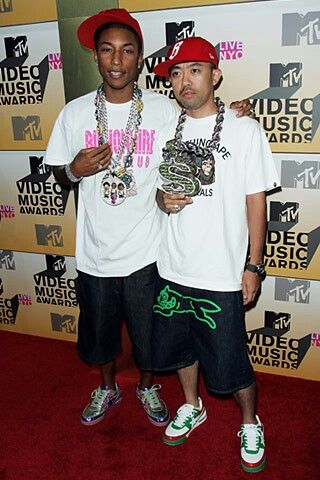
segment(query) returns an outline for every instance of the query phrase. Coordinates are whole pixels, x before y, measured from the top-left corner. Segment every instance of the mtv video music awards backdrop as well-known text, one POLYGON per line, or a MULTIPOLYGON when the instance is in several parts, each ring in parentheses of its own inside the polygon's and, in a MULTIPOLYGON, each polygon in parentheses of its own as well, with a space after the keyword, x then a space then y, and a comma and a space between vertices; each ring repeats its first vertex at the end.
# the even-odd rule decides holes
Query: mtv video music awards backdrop
MULTIPOLYGON (((254 105, 257 118, 264 128, 273 151, 283 188, 268 197, 268 231, 265 258, 269 276, 264 282, 262 293, 256 307, 247 314, 248 345, 250 356, 256 370, 319 380, 320 330, 318 317, 320 268, 319 263, 319 221, 320 179, 319 86, 316 80, 320 54, 320 8, 315 0, 269 1, 224 5, 213 5, 150 12, 148 3, 141 1, 132 5, 124 0, 118 6, 141 11, 133 14, 141 23, 145 39, 145 67, 139 81, 142 86, 166 95, 174 101, 169 81, 152 75, 153 67, 165 58, 169 45, 174 41, 195 35, 202 35, 214 43, 219 53, 224 77, 218 93, 227 103, 233 100, 249 97, 254 105)), ((2 137, 1 172, 4 178, 1 205, 3 216, 0 229, 1 303, 0 327, 5 329, 59 338, 76 339, 77 309, 73 295, 76 281, 73 260, 63 256, 72 254, 74 231, 74 201, 71 193, 57 185, 42 163, 43 151, 55 117, 63 102, 62 87, 54 91, 57 97, 46 111, 50 118, 42 119, 44 102, 50 99, 50 85, 61 76, 58 36, 46 53, 44 46, 31 40, 38 27, 50 29, 51 24, 38 23, 28 30, 26 25, 2 33, 5 89, 14 88, 12 95, 20 104, 1 103, 1 114, 5 120, 6 132, 11 132, 11 140, 6 136, 2 137), (60 66, 53 71, 47 67, 48 52, 54 53, 50 60, 60 66), (29 97, 30 104, 21 102, 21 97, 29 97), (18 274, 19 282, 12 281, 18 274), (17 253, 24 250, 35 253, 17 253), (5 225, 9 239, 4 234, 5 225)), ((59 23, 65 63, 63 69, 67 100, 96 88, 99 78, 93 64, 91 53, 80 48, 72 49, 73 57, 68 56, 68 41, 82 19, 74 2, 73 6, 74 16, 68 10, 65 21, 59 23)), ((97 12, 86 7, 82 17, 97 12)), ((64 0, 59 0, 60 11, 67 5, 64 0)), ((169 6, 181 6, 176 2, 169 6)), ((157 2, 152 8, 160 8, 157 2)))
POLYGON ((320 380, 319 373, 320 339, 319 324, 320 296, 320 282, 309 280, 269 276, 263 283, 263 292, 255 308, 247 313, 246 320, 249 356, 255 369, 272 373, 294 376, 316 380, 320 380))
POLYGON ((73 257, 68 258, 63 255, 74 255, 75 204, 72 192, 56 183, 51 173, 43 163, 44 153, 54 121, 65 102, 63 84, 62 68, 55 0, 43 0, 34 8, 23 0, 0 0, 0 119, 1 123, 0 156, 1 189, 0 200, 0 328, 12 331, 56 338, 74 340, 77 326, 78 310, 75 294, 76 276, 73 257))
POLYGON ((75 340, 77 329, 78 311, 76 297, 76 288, 77 276, 74 263, 74 258, 70 257, 24 253, 7 250, 1 250, 0 255, 0 324, 2 329, 12 331, 60 339, 75 340))
POLYGON ((2 129, 0 140, 0 160, 1 184, 0 211, 1 215, 0 236, 0 247, 11 250, 74 255, 74 243, 75 208, 73 194, 56 183, 49 171, 43 164, 43 156, 54 121, 65 103, 64 96, 62 66, 55 2, 43 2, 41 8, 37 9, 26 8, 26 2, 14 1, 0 3, 0 15, 1 23, 7 25, 11 21, 15 26, 3 26, 0 30, 0 117, 2 129), (25 16, 36 24, 22 24, 25 11, 32 11, 25 16))
POLYGON ((43 164, 44 151, 7 151, 0 153, 0 170, 1 178, 7 179, 1 187, 2 219, 0 226, 0 244, 2 248, 22 251, 74 255, 75 220, 75 207, 74 196, 70 189, 62 186, 56 182, 49 168, 43 164))

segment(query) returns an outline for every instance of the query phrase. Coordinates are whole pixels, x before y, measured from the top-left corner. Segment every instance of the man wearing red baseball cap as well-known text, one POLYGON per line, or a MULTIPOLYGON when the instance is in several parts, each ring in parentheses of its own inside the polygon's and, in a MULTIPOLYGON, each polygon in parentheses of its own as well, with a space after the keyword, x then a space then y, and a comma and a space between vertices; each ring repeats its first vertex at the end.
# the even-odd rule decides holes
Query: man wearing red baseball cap
POLYGON ((141 374, 136 393, 152 424, 165 427, 170 419, 165 402, 159 396, 160 385, 153 385, 151 346, 152 306, 157 275, 156 262, 160 238, 160 214, 156 201, 158 155, 155 146, 155 138, 165 124, 177 120, 177 110, 166 97, 140 88, 136 82, 143 63, 143 36, 138 22, 123 8, 102 11, 85 20, 78 28, 78 38, 82 45, 93 50, 93 56, 102 78, 102 83, 97 90, 72 101, 61 112, 54 127, 46 153, 46 163, 53 166, 55 177, 63 183, 79 186, 79 195, 76 240, 76 261, 78 272, 78 296, 80 311, 77 348, 80 356, 86 363, 100 365, 101 385, 92 392, 91 399, 82 412, 81 421, 84 425, 92 425, 102 420, 110 408, 121 400, 121 391, 115 380, 115 359, 121 351, 121 322, 124 317, 132 343, 133 355, 141 374))
POLYGON ((155 67, 154 72, 160 76, 169 77, 176 98, 182 107, 178 121, 173 121, 162 133, 160 139, 164 146, 162 163, 159 168, 163 184, 157 195, 159 205, 168 215, 164 227, 158 262, 158 268, 161 279, 154 308, 153 359, 155 370, 177 370, 186 400, 167 427, 163 439, 166 444, 174 446, 183 443, 195 428, 206 420, 207 412, 198 393, 198 375, 199 365, 208 391, 220 394, 233 394, 242 414, 242 424, 238 434, 241 439, 241 465, 246 472, 257 472, 264 468, 266 458, 263 427, 256 413, 256 388, 253 370, 248 357, 245 337, 244 306, 253 302, 260 288, 264 271, 263 258, 266 218, 265 191, 280 184, 266 136, 257 122, 247 117, 239 119, 218 97, 214 98, 214 90, 222 75, 214 45, 200 37, 191 37, 177 42, 169 49, 167 60, 155 67), (249 258, 247 256, 249 235, 249 258))
POLYGON ((81 415, 82 425, 93 425, 102 420, 110 408, 122 399, 121 391, 115 379, 115 359, 121 351, 121 322, 124 317, 132 343, 133 355, 141 374, 136 394, 151 423, 157 426, 167 426, 169 414, 166 404, 159 396, 160 385, 153 385, 151 357, 151 326, 154 283, 157 276, 156 261, 159 242, 160 216, 155 199, 156 193, 158 157, 153 140, 167 121, 176 119, 177 110, 166 97, 139 88, 136 81, 143 64, 143 36, 138 22, 125 9, 117 8, 103 11, 83 21, 77 31, 80 44, 93 50, 93 56, 102 78, 102 83, 97 90, 72 101, 66 105, 56 121, 46 152, 46 162, 54 167, 54 175, 61 182, 79 186, 76 241, 76 261, 78 272, 78 297, 80 310, 77 349, 80 356, 86 363, 100 365, 101 385, 92 392, 91 398, 81 415))

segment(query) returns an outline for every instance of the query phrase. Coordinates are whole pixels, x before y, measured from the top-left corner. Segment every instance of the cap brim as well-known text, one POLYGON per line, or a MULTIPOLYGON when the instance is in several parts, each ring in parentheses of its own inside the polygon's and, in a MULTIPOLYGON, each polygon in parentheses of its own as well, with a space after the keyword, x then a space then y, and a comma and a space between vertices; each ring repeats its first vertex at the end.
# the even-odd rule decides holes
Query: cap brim
POLYGON ((168 60, 159 64, 155 67, 153 71, 157 76, 164 77, 168 77, 169 75, 170 68, 174 65, 174 62, 172 60, 168 60))
POLYGON ((119 18, 119 16, 106 12, 107 13, 101 12, 98 14, 90 17, 82 22, 78 28, 77 33, 78 38, 81 44, 86 47, 91 49, 95 49, 94 39, 94 35, 97 29, 104 24, 115 23, 126 25, 132 28, 137 34, 143 43, 142 35, 141 31, 137 30, 133 24, 123 19, 119 18))

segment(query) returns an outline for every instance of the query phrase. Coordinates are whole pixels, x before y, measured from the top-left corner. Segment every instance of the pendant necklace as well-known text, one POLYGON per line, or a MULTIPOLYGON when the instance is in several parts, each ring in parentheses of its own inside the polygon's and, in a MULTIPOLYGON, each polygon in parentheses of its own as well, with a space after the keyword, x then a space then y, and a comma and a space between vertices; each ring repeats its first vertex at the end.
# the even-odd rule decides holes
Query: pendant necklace
MULTIPOLYGON (((132 165, 133 163, 133 156, 136 144, 139 127, 142 121, 142 117, 141 113, 143 109, 142 92, 135 82, 127 123, 124 132, 122 136, 118 154, 113 154, 110 165, 107 167, 106 172, 102 179, 100 189, 101 197, 108 205, 115 206, 119 205, 124 202, 126 198, 137 194, 136 183, 134 178, 132 165), (127 145, 127 153, 124 154, 127 145)), ((109 139, 108 119, 106 101, 103 83, 98 87, 95 99, 95 116, 97 123, 97 129, 99 140, 99 146, 108 143, 109 139)))
POLYGON ((213 183, 215 179, 215 161, 213 151, 216 150, 220 142, 220 135, 223 123, 225 110, 225 105, 218 96, 215 100, 218 110, 216 120, 211 139, 207 142, 205 147, 200 146, 191 141, 182 142, 182 134, 187 116, 185 108, 181 111, 175 132, 174 139, 168 141, 163 149, 163 160, 160 164, 159 169, 160 174, 165 182, 162 186, 163 190, 168 193, 184 193, 189 196, 194 196, 198 194, 201 189, 201 185, 213 183))

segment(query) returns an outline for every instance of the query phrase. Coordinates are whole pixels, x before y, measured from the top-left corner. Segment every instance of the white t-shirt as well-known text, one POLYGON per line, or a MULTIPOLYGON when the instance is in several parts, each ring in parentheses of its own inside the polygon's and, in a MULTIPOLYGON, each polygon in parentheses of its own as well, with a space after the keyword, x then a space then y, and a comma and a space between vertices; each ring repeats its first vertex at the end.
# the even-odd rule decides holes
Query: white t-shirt
MULTIPOLYGON (((137 194, 127 198, 121 205, 112 206, 104 202, 100 193, 101 182, 105 171, 83 178, 79 185, 79 196, 76 241, 76 263, 79 270, 92 275, 101 277, 126 276, 157 260, 160 237, 160 213, 156 203, 156 193, 159 157, 159 152, 155 145, 160 131, 168 122, 175 122, 177 110, 165 96, 144 90, 142 100, 144 105, 133 162, 133 172, 137 187, 137 194)), ((45 162, 50 165, 57 166, 70 163, 82 148, 94 147, 98 145, 94 104, 95 92, 92 92, 68 103, 58 117, 52 132, 47 149, 45 162)), ((121 104, 107 104, 109 136, 113 151, 117 152, 127 121, 131 102, 121 104)))
MULTIPOLYGON (((247 117, 238 118, 232 110, 226 109, 218 151, 214 151, 215 165, 215 181, 204 182, 198 195, 193 197, 193 203, 176 214, 170 214, 164 224, 163 233, 158 263, 159 273, 164 278, 183 285, 209 290, 224 291, 235 291, 241 289, 241 283, 248 243, 248 232, 246 212, 246 195, 265 191, 280 184, 267 139, 258 122, 247 117)), ((190 140, 203 147, 206 139, 211 139, 216 115, 207 117, 199 119, 187 118, 183 131, 183 141, 190 140)), ((168 127, 161 133, 160 145, 163 146, 165 140, 173 138, 176 124, 168 127)))

